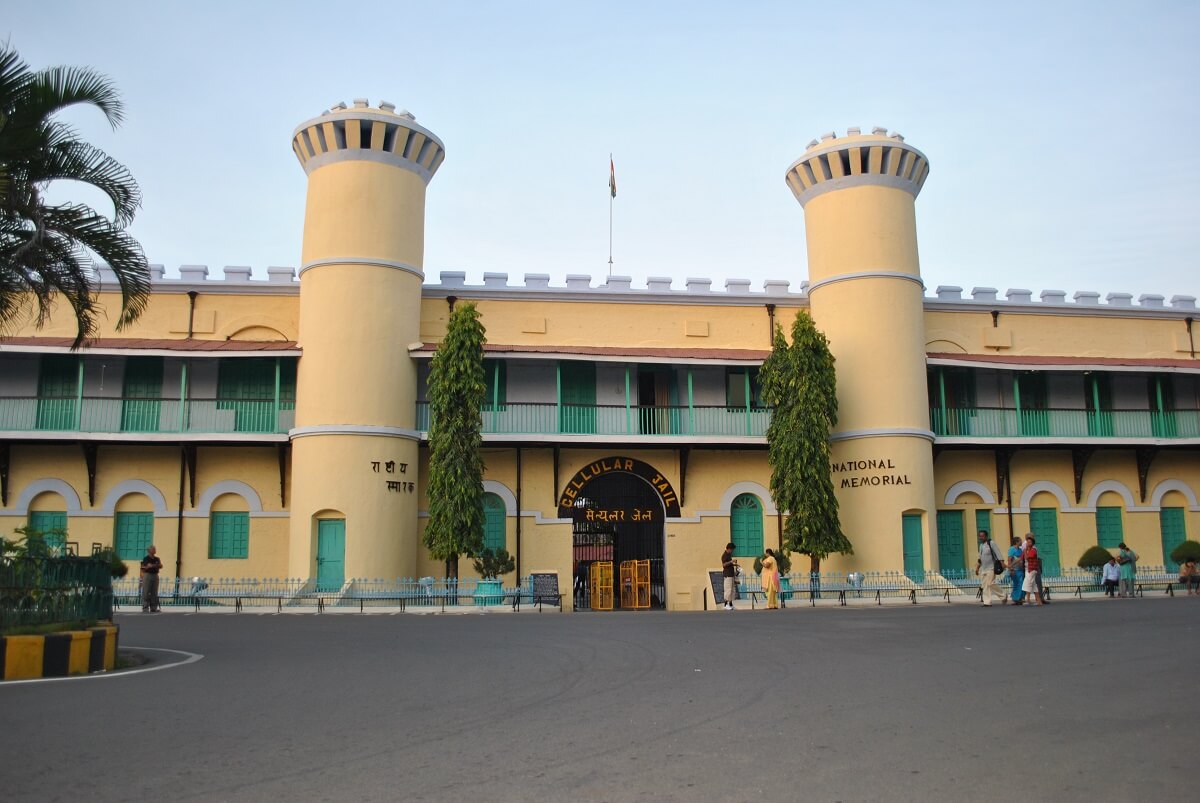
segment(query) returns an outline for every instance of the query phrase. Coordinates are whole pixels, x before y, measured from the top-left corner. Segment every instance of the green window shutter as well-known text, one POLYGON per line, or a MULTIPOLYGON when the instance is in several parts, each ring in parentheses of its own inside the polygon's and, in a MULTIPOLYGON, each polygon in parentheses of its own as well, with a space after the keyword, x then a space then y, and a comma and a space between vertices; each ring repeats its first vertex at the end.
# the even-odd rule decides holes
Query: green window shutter
POLYGON ((484 548, 496 551, 506 548, 506 510, 503 500, 495 493, 485 493, 483 499, 485 521, 484 526, 484 548))
POLYGON ((297 359, 285 358, 280 360, 280 410, 294 410, 296 399, 297 369, 297 359))
POLYGON ((76 398, 78 393, 79 373, 79 358, 74 356, 54 355, 42 355, 39 368, 38 393, 36 425, 37 429, 56 430, 74 429, 76 425, 76 398))
POLYGON ((507 363, 502 360, 483 360, 486 389, 483 411, 502 411, 506 408, 507 363))
POLYGON ((594 433, 596 426, 596 376, 594 363, 577 361, 561 361, 559 365, 560 397, 560 431, 565 433, 586 434, 594 433))
POLYGON ((151 512, 117 512, 114 518, 114 541, 118 556, 124 560, 140 561, 145 554, 147 547, 153 543, 153 534, 154 518, 151 512))
MULTIPOLYGON (((270 432, 275 430, 274 411, 275 376, 275 360, 271 358, 225 358, 220 360, 218 375, 217 410, 234 410, 234 432, 270 432)), ((294 379, 292 383, 294 397, 294 379)))
POLYGON ((948 571, 961 573, 965 571, 966 565, 964 553, 963 511, 955 510, 942 510, 937 512, 937 528, 939 563, 939 570, 944 573, 948 571))
POLYGON ((1097 541, 1099 546, 1110 549, 1115 548, 1123 541, 1121 507, 1097 507, 1096 514, 1097 541))
POLYGON ((734 555, 745 557, 756 557, 762 555, 764 550, 763 535, 763 509, 760 501, 754 494, 741 494, 732 501, 730 512, 730 541, 735 544, 734 555))
POLYGON ((1164 565, 1167 571, 1172 572, 1178 571, 1179 564, 1171 560, 1170 553, 1181 543, 1186 540, 1185 509, 1181 507, 1163 507, 1160 511, 1160 525, 1164 565))
POLYGON ((63 511, 30 511, 27 522, 29 529, 39 531, 43 536, 48 547, 59 555, 65 554, 67 527, 67 513, 63 511))
POLYGON ((161 357, 130 357, 125 362, 122 397, 121 431, 149 432, 158 431, 161 403, 163 392, 163 361, 161 357))
POLYGON ((248 557, 249 516, 247 512, 211 512, 210 517, 210 534, 209 557, 213 559, 243 559, 248 557))

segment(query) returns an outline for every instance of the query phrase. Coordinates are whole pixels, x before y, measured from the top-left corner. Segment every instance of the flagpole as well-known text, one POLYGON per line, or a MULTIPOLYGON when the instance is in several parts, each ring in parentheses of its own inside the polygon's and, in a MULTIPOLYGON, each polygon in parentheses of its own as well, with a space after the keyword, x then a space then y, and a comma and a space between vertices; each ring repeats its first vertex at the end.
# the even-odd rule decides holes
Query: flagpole
POLYGON ((611 279, 613 266, 612 248, 613 224, 613 201, 615 197, 615 187, 611 177, 615 174, 612 171, 612 153, 610 153, 610 199, 609 234, 609 252, 608 267, 609 265, 608 275, 611 279))

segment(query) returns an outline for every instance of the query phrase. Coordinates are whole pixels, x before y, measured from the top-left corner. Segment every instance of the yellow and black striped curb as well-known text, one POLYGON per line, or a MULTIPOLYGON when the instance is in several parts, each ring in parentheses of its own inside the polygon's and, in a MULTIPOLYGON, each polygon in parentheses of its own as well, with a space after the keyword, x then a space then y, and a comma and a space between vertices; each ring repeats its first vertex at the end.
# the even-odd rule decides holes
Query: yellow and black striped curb
POLYGON ((40 635, 17 635, 0 637, 0 677, 4 680, 61 677, 115 669, 119 627, 115 625, 104 625, 81 631, 70 631, 40 635))

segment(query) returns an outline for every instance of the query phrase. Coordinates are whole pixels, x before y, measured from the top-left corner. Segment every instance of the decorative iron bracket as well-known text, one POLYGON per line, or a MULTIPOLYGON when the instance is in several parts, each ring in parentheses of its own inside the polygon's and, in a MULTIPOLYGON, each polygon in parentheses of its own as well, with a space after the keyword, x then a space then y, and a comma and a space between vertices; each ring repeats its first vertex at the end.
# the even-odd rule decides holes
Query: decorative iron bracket
POLYGON ((0 443, 0 506, 7 507, 8 503, 8 490, 10 466, 10 444, 6 441, 0 443))
POLYGON ((196 503, 197 454, 197 449, 195 445, 186 443, 181 445, 184 460, 187 467, 189 483, 189 495, 190 505, 194 510, 196 503))
POLYGON ((1140 501, 1145 504, 1147 491, 1147 479, 1150 468, 1159 451, 1156 447, 1143 447, 1135 449, 1140 496, 1140 501))
POLYGON ((556 445, 552 451, 553 478, 552 493, 552 502, 557 509, 559 500, 558 495, 560 490, 559 481, 560 459, 560 447, 556 445))
POLYGON ((683 506, 686 486, 687 467, 690 454, 690 448, 684 447, 679 450, 679 469, 680 473, 679 480, 679 504, 683 506))
POLYGON ((1087 464, 1092 456, 1095 452, 1095 448, 1078 447, 1072 449, 1072 457, 1074 478, 1075 504, 1081 503, 1082 491, 1083 478, 1087 464))
POLYGON ((80 443, 85 460, 88 478, 88 493, 89 507, 94 507, 95 482, 97 471, 98 445, 93 442, 84 441, 80 443))
MULTIPOLYGON (((1005 496, 1005 489, 1008 485, 1007 480, 1009 475, 1011 460, 1015 450, 1011 448, 997 448, 994 453, 996 466, 997 489, 996 496, 997 500, 1004 500, 1005 496)), ((1012 501, 1010 496, 1007 500, 1007 505, 1011 508, 1012 501)))
POLYGON ((279 443, 277 447, 278 466, 279 470, 280 492, 281 507, 286 509, 287 505, 286 500, 286 488, 287 466, 288 457, 290 450, 290 443, 279 443))

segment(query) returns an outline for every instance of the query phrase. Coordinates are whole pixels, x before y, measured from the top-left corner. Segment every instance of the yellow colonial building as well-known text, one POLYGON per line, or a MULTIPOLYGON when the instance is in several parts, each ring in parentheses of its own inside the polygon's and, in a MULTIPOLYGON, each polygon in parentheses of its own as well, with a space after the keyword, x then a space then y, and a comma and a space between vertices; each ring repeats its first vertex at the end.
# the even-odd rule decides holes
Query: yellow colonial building
MULTIPOLYGON (((784 176, 806 219, 808 276, 768 282, 650 279, 640 288, 624 277, 567 276, 563 287, 543 275, 484 274, 482 285, 468 285, 462 272, 426 277, 423 266, 425 190, 446 157, 443 143, 406 112, 360 100, 298 126, 291 145, 309 180, 300 269, 271 267, 263 280, 236 266, 213 278, 203 266, 154 267, 152 299, 135 327, 71 353, 72 316, 8 333, 0 342, 0 528, 64 529, 73 548, 111 545, 135 561, 153 541, 171 576, 301 578, 322 589, 348 589, 368 579, 443 575, 424 548, 428 367, 456 301, 476 302, 487 330, 484 430, 486 541, 515 555, 517 568, 506 584, 535 572, 557 572, 570 608, 572 579, 595 560, 649 560, 652 607, 697 610, 726 541, 749 559, 780 542, 781 520, 770 496, 765 434, 772 413, 759 401, 756 378, 776 325, 788 330, 799 311, 810 312, 837 359, 840 414, 830 468, 854 554, 826 561, 832 572, 973 570, 975 531, 1037 533, 1049 574, 1072 565, 1089 545, 1128 542, 1147 564, 1164 564, 1174 543, 1200 534, 1200 364, 1196 356, 1196 298, 1015 289, 924 287, 918 261, 914 203, 930 170, 926 157, 893 132, 851 130, 812 141, 784 176)), ((113 276, 102 272, 102 302, 117 307, 113 276)))

